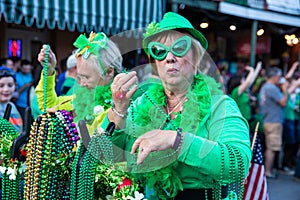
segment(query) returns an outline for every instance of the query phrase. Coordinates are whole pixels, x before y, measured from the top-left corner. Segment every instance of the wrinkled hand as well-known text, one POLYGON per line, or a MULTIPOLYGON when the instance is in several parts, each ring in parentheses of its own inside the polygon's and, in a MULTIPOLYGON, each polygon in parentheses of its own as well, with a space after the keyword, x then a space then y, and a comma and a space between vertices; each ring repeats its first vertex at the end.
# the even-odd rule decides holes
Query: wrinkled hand
POLYGON ((137 89, 138 78, 137 78, 135 70, 131 72, 127 73, 121 73, 116 76, 111 86, 112 98, 113 101, 115 105, 115 109, 119 112, 121 113, 125 113, 126 112, 128 108, 130 103, 130 99, 134 93, 137 89))
POLYGON ((134 143, 131 150, 131 154, 135 153, 137 149, 139 149, 137 159, 137 164, 141 164, 145 159, 151 152, 164 150, 168 149, 172 147, 175 141, 177 133, 176 131, 156 129, 148 132, 138 138, 134 143))
MULTIPOLYGON (((54 53, 52 51, 50 47, 49 46, 48 57, 48 76, 53 75, 55 70, 55 67, 57 63, 56 57, 54 53)), ((43 67, 44 67, 44 64, 46 56, 46 45, 43 45, 41 51, 40 49, 40 53, 38 55, 38 60, 43 67)))

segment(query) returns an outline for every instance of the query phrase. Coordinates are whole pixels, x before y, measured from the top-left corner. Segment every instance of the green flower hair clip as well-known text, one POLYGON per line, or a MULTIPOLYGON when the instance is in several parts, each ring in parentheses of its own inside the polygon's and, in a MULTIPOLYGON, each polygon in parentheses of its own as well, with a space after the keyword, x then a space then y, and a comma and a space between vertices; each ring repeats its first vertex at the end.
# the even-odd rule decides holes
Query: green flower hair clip
POLYGON ((106 35, 102 32, 101 33, 97 33, 91 32, 89 38, 86 37, 85 34, 81 34, 76 40, 73 44, 74 46, 78 48, 77 52, 76 53, 76 57, 81 56, 85 59, 86 59, 89 57, 91 53, 95 55, 98 58, 99 62, 104 74, 106 73, 105 67, 104 66, 100 58, 100 53, 99 55, 100 50, 106 48, 108 39, 106 35))
POLYGON ((151 22, 146 29, 146 31, 143 35, 145 39, 146 38, 156 33, 157 33, 157 32, 159 29, 159 23, 151 22))

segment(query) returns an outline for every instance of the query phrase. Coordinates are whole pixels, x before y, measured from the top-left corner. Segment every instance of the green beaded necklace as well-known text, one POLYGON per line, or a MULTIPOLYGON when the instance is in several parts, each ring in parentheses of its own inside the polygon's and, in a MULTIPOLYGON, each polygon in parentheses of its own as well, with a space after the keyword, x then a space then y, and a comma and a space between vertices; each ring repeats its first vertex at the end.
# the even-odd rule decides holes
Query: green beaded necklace
POLYGON ((21 163, 17 160, 13 162, 10 158, 10 148, 14 140, 18 135, 17 131, 15 129, 6 119, 0 117, 0 159, 2 162, 1 167, 0 165, 2 176, 1 180, 2 188, 2 199, 5 200, 17 200, 21 199, 21 195, 20 176, 19 169, 21 165, 21 163))
POLYGON ((125 199, 129 196, 133 196, 134 192, 139 190, 138 184, 131 174, 124 170, 123 166, 113 165, 114 159, 112 152, 113 152, 112 145, 108 137, 104 134, 99 134, 96 132, 91 138, 88 148, 86 149, 82 142, 81 143, 77 152, 72 166, 72 170, 70 190, 70 199, 73 200, 96 199, 106 199, 110 197, 114 199, 125 199), (130 183, 128 186, 125 182, 130 183))
POLYGON ((48 68, 48 64, 49 48, 50 48, 49 45, 46 45, 45 55, 45 59, 43 69, 44 83, 43 87, 44 91, 44 112, 46 112, 47 108, 47 84, 48 68))

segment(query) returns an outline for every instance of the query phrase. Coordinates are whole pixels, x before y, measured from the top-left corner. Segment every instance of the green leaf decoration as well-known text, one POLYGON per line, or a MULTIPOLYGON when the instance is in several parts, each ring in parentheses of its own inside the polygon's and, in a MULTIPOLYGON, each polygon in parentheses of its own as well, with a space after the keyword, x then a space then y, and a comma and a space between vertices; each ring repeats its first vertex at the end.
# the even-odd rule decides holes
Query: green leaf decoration
POLYGON ((146 33, 142 34, 144 35, 144 38, 150 37, 151 36, 158 32, 159 28, 159 23, 151 22, 146 29, 146 33))

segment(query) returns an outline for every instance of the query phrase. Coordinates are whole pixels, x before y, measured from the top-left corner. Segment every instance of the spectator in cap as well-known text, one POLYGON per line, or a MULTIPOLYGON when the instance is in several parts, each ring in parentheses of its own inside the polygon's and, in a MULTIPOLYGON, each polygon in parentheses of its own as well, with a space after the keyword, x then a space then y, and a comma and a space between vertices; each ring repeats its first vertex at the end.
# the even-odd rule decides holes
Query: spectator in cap
POLYGON ((64 82, 63 83, 60 90, 60 95, 64 96, 65 95, 70 95, 73 93, 72 90, 70 90, 74 85, 76 81, 77 74, 76 59, 75 54, 73 54, 69 56, 66 63, 67 69, 64 82))
POLYGON ((282 75, 282 71, 277 67, 271 67, 267 72, 267 81, 262 87, 260 91, 260 102, 259 100, 260 112, 262 113, 264 122, 264 130, 266 147, 265 154, 265 174, 267 178, 276 178, 276 174, 274 174, 272 170, 276 153, 281 150, 282 142, 283 125, 284 116, 284 112, 283 108, 286 106, 288 98, 287 84, 280 84, 281 90, 277 85, 280 81, 282 75))

